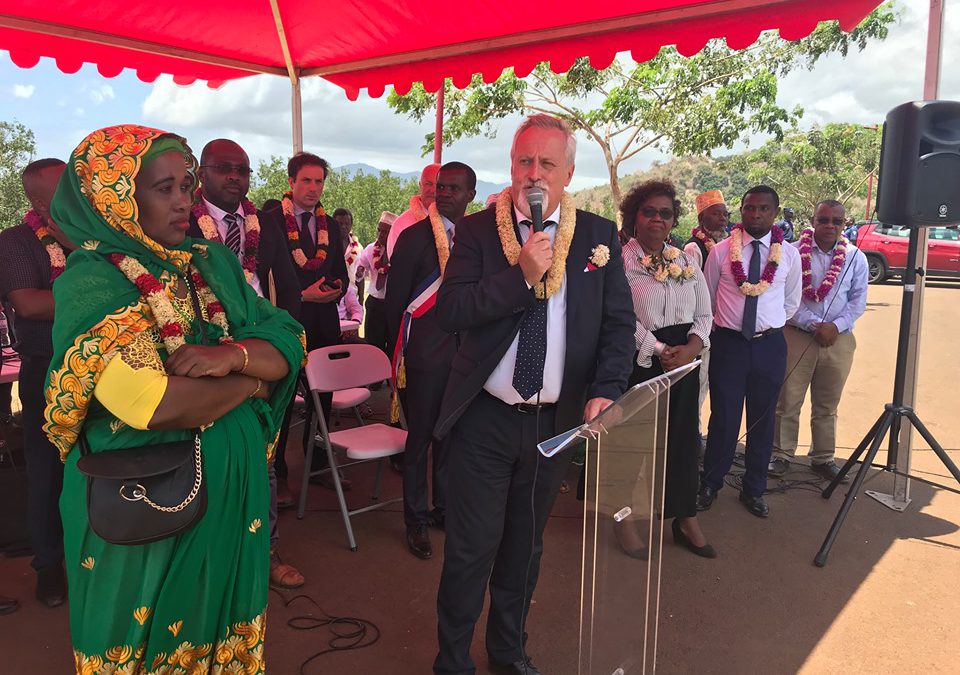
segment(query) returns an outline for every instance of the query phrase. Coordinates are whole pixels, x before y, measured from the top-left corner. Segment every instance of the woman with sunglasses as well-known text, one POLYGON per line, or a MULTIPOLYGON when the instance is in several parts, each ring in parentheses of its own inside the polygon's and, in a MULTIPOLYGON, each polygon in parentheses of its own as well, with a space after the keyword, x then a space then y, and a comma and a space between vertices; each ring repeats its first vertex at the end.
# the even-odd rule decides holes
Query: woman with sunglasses
MULTIPOLYGON (((674 185, 667 181, 647 181, 636 186, 621 203, 624 268, 631 289, 636 317, 636 355, 630 386, 692 362, 708 344, 712 320, 710 295, 699 266, 682 251, 668 243, 668 238, 680 215, 680 206, 674 185)), ((693 370, 673 385, 670 392, 665 493, 663 519, 673 518, 672 529, 674 540, 700 556, 713 559, 717 554, 701 530, 696 515, 696 497, 699 479, 698 456, 698 370, 693 370)), ((621 545, 628 554, 641 557, 645 552, 639 544, 639 534, 628 519, 616 531, 621 545)))

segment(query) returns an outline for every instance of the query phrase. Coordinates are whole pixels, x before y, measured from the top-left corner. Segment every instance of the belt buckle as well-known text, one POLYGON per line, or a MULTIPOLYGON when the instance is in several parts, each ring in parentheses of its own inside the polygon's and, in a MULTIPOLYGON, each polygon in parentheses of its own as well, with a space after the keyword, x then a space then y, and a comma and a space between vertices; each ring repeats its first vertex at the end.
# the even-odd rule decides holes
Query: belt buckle
POLYGON ((538 407, 536 404, 524 403, 519 403, 514 405, 518 412, 522 414, 528 414, 535 413, 538 407))

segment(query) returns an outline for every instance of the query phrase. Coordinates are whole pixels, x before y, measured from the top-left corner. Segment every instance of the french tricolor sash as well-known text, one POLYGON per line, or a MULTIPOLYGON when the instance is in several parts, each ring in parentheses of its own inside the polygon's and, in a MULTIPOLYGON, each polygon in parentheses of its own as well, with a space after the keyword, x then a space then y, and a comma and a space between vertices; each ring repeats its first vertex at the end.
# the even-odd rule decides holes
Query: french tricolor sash
POLYGON ((437 294, 442 281, 440 269, 438 267, 414 289, 411 299, 403 314, 392 357, 392 395, 390 417, 392 422, 399 422, 399 402, 398 391, 406 387, 404 356, 408 341, 413 320, 419 318, 435 306, 437 294))

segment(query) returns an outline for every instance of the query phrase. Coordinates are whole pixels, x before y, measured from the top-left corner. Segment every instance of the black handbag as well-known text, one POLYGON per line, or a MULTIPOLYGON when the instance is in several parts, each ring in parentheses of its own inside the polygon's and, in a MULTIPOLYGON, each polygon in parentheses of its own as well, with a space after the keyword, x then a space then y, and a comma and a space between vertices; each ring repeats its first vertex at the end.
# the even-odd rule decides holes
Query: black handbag
MULTIPOLYGON (((123 545, 140 545, 177 535, 193 526, 203 517, 207 506, 206 486, 203 480, 201 439, 200 430, 196 429, 191 439, 119 450, 91 453, 82 430, 78 440, 81 456, 77 463, 77 469, 87 477, 87 508, 90 527, 96 534, 109 543, 123 545)), ((187 282, 200 325, 202 343, 206 344, 206 328, 196 293, 188 278, 187 282)))

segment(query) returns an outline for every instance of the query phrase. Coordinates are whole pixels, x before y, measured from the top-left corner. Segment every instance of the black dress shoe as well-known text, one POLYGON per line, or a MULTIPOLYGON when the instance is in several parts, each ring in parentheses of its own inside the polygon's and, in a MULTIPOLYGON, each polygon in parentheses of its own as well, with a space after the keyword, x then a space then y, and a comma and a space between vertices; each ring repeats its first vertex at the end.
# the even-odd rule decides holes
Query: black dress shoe
POLYGON ((702 485, 697 495, 696 504, 696 511, 705 511, 711 508, 712 505, 719 491, 706 485, 702 485))
POLYGON ((543 675, 533 664, 529 656, 523 659, 511 663, 505 664, 490 661, 490 671, 499 675, 543 675))
MULTIPOLYGON (((821 477, 829 481, 833 481, 840 473, 840 468, 832 461, 820 464, 811 464, 811 470, 821 477)), ((845 483, 849 481, 849 477, 847 474, 840 482, 845 483)))
POLYGON ((702 546, 695 546, 692 542, 682 531, 679 520, 675 518, 672 523, 672 530, 675 543, 684 546, 695 554, 702 557, 712 559, 717 558, 717 551, 708 543, 702 546))
POLYGON ((19 602, 15 599, 4 596, 0 596, 0 615, 9 614, 16 611, 19 607, 19 602))
POLYGON ((60 565, 55 566, 37 571, 37 575, 36 598, 44 605, 51 608, 59 606, 65 602, 67 594, 66 584, 64 571, 60 565))
POLYGON ((412 527, 408 527, 406 531, 406 539, 409 550, 417 557, 423 559, 430 559, 432 556, 432 549, 426 524, 412 527))
POLYGON ((758 496, 754 497, 748 496, 745 492, 741 491, 739 495, 739 499, 746 507, 749 512, 754 515, 761 518, 767 518, 769 515, 769 508, 762 496, 758 496))
POLYGON ((441 509, 435 508, 429 512, 427 517, 429 526, 441 530, 445 529, 445 512, 441 509))
POLYGON ((775 477, 782 477, 789 471, 790 465, 788 460, 781 458, 777 458, 770 461, 768 465, 768 475, 775 477))

